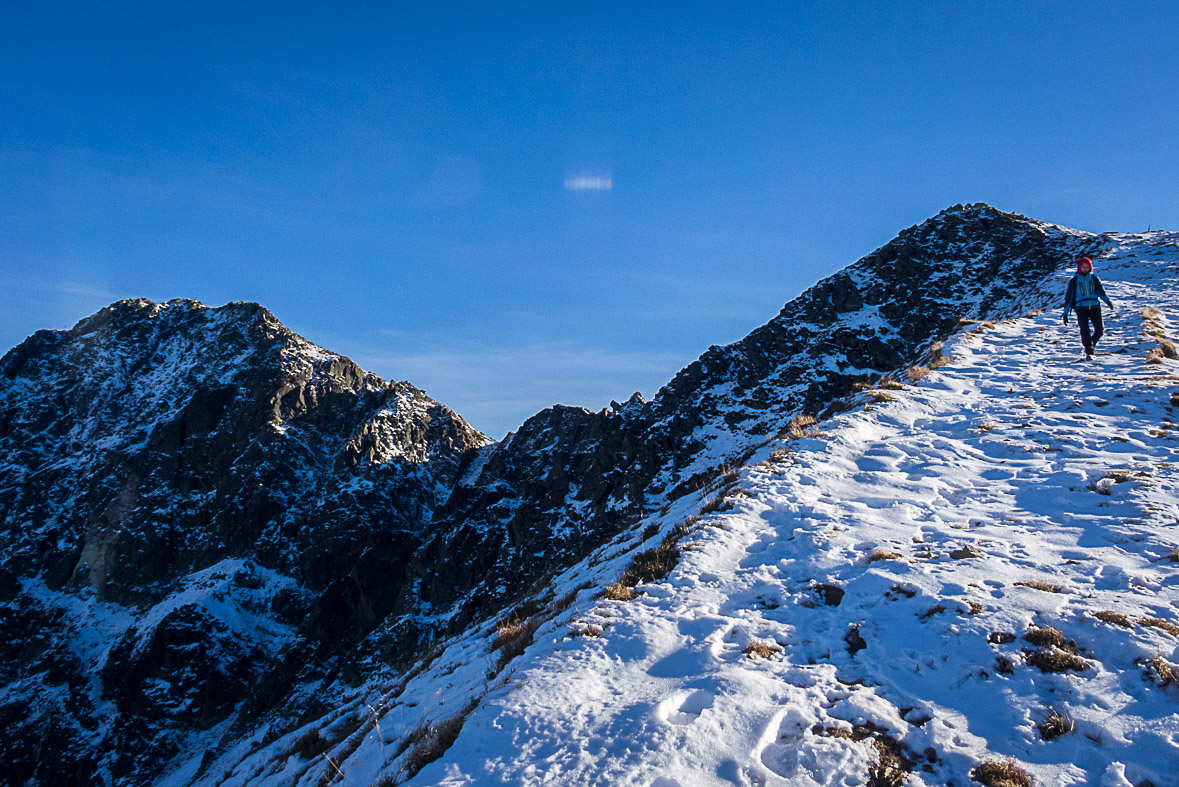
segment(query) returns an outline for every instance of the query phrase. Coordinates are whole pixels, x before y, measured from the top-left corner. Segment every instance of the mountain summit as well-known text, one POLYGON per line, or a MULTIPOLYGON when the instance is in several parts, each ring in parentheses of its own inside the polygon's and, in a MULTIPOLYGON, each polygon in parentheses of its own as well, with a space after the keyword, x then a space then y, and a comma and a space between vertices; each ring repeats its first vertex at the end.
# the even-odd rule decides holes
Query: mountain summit
MULTIPOLYGON (((256 303, 209 308, 192 301, 120 301, 66 331, 41 331, 0 359, 0 627, 5 649, 1 718, 9 731, 4 753, 18 783, 254 783, 265 768, 282 784, 335 778, 319 756, 338 766, 353 734, 380 732, 392 700, 442 664, 474 664, 463 654, 498 620, 533 621, 552 604, 556 578, 603 565, 663 528, 671 513, 699 506, 718 481, 815 421, 857 406, 859 388, 936 356, 939 346, 967 321, 1011 319, 1057 301, 1061 272, 1081 252, 1097 258, 1115 241, 978 205, 951 207, 787 303, 779 315, 738 343, 710 349, 646 402, 640 395, 599 412, 561 405, 536 414, 501 442, 492 442, 409 383, 387 383, 290 332, 256 303)), ((404 747, 369 775, 416 772, 404 747)), ((507 663, 496 656, 484 672, 494 675, 507 663)), ((562 591, 567 606, 586 589, 562 591)))

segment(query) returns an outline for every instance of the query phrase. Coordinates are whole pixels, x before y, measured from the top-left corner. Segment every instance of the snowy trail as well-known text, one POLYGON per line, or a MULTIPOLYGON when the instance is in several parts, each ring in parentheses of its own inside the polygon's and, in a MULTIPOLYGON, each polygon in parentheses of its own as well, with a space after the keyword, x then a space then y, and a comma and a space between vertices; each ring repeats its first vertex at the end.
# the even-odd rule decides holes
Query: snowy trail
POLYGON ((1179 622, 1179 565, 1165 559, 1179 544, 1179 452, 1170 393, 1179 389, 1179 361, 1147 364, 1142 309, 1154 305, 1173 321, 1175 266, 1126 256, 1098 269, 1116 305, 1095 363, 1081 362, 1075 326, 1063 327, 1057 310, 960 335, 945 347, 952 363, 880 401, 823 422, 823 435, 793 441, 787 454, 745 470, 727 493, 732 510, 709 513, 681 544, 685 551, 675 571, 631 602, 600 601, 569 624, 544 627, 506 686, 492 691, 472 713, 452 750, 411 780, 411 784, 863 785, 889 746, 911 761, 905 785, 970 785, 970 770, 989 757, 1014 757, 1043 785, 1178 785, 1173 767, 1179 760, 1179 689, 1146 681, 1142 661, 1159 653, 1173 661, 1177 638, 1142 618, 1179 622), (1084 671, 1048 674, 1027 663, 1035 648, 1021 638, 1032 625, 1053 627, 1075 643, 1084 671), (1051 709, 1075 719, 1076 731, 1047 742, 1036 729, 1051 709), (753 658, 744 651, 755 640, 773 649, 768 658, 753 658), (1092 617, 1102 610, 1126 616, 1129 627, 1092 617), (601 636, 571 636, 591 623, 603 628, 601 636))

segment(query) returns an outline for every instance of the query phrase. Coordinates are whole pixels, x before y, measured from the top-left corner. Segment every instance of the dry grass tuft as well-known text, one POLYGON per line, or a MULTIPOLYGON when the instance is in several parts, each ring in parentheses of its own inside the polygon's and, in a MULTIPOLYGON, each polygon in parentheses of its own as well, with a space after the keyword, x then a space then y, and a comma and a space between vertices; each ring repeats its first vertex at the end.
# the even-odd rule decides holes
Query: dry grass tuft
POLYGON ((662 579, 674 568, 678 561, 681 553, 679 548, 674 539, 668 538, 654 548, 638 553, 634 558, 631 565, 620 579, 622 583, 630 587, 647 582, 652 582, 662 579))
POLYGON ((882 390, 873 390, 868 393, 867 397, 871 402, 880 403, 892 401, 894 397, 886 391, 882 390))
POLYGON ((427 765, 438 759, 447 751, 457 738, 465 721, 469 709, 435 724, 424 723, 408 734, 405 743, 409 744, 410 750, 406 757, 404 768, 407 776, 412 777, 427 765))
POLYGON ((1045 673, 1061 673, 1069 671, 1083 672, 1089 669, 1089 664, 1083 659, 1072 653, 1054 649, 1044 649, 1032 652, 1026 659, 1028 665, 1039 669, 1045 673))
POLYGON ((818 436, 817 419, 812 415, 806 413, 802 413, 792 418, 788 423, 782 434, 790 439, 795 440, 807 437, 818 436))
POLYGON ((528 617, 511 619, 500 623, 496 629, 496 634, 492 643, 492 649, 500 652, 499 665, 500 669, 517 656, 521 655, 532 642, 534 634, 541 622, 538 617, 528 617))
POLYGON ((1127 628, 1133 628, 1133 624, 1126 615, 1112 611, 1106 610, 1091 613, 1092 617, 1111 625, 1115 625, 1127 628))
POLYGON ((1024 640, 1038 647, 1050 647, 1063 648, 1067 640, 1061 632, 1050 626, 1033 626, 1028 629, 1024 636, 1024 640))
POLYGON ((619 601, 632 601, 637 595, 631 587, 625 585, 621 582, 616 582, 606 587, 603 593, 605 599, 619 601))
POLYGON ((1148 627, 1158 628, 1175 637, 1179 637, 1179 626, 1159 618, 1143 618, 1138 621, 1141 626, 1148 627))
POLYGON ((1063 589, 1057 585, 1042 581, 1017 581, 1013 585, 1027 587, 1045 592, 1056 593, 1062 593, 1063 589))
POLYGON ((1144 320, 1156 322, 1161 319, 1162 315, 1160 311, 1154 308, 1147 308, 1142 310, 1141 316, 1144 320))
POLYGON ((997 427, 993 424, 989 423, 982 423, 977 428, 980 432, 984 432, 984 433, 993 431, 997 427))
POLYGON ((1179 667, 1171 663, 1160 654, 1157 654, 1146 661, 1148 676, 1153 677, 1154 682, 1161 687, 1165 687, 1174 684, 1179 683, 1179 667))
POLYGON ((760 658, 769 659, 779 653, 780 649, 775 646, 769 644, 758 640, 753 640, 746 645, 742 652, 752 658, 760 658))
POLYGON ((892 551, 876 550, 867 557, 865 565, 869 565, 875 562, 880 561, 899 560, 903 559, 903 555, 892 551))
POLYGON ((903 390, 904 386, 902 383, 892 379, 883 379, 875 386, 879 390, 903 390))
POLYGON ((727 511, 732 509, 733 505, 731 501, 722 496, 718 496, 707 501, 701 508, 701 513, 704 514, 727 511))
POLYGON ((1043 740, 1051 740, 1071 732, 1075 730, 1075 722, 1071 717, 1052 708, 1044 720, 1036 726, 1043 740))
POLYGON ((778 463, 786 460, 790 455, 790 451, 783 448, 774 448, 771 452, 767 460, 772 463, 778 463))
POLYGON ((1034 783, 1030 775, 1020 767, 1015 760, 1010 758, 1003 760, 988 760, 976 767, 971 773, 971 779, 989 787, 1034 787, 1034 783))
POLYGON ((939 356, 930 360, 929 365, 929 370, 936 370, 952 363, 952 358, 948 356, 940 355, 939 356))
POLYGON ((913 366, 908 369, 907 374, 909 381, 915 383, 927 376, 930 370, 928 367, 922 366, 913 366))

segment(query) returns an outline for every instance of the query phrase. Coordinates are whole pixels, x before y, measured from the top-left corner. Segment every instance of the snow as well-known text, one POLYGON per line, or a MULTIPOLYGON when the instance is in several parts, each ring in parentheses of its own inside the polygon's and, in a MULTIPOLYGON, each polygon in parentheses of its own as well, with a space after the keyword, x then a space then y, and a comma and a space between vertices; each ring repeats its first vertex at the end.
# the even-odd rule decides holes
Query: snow
MULTIPOLYGON (((409 784, 864 785, 879 756, 871 736, 858 741, 814 732, 866 724, 904 745, 914 764, 908 785, 970 784, 970 770, 988 758, 1012 757, 1042 785, 1179 784, 1179 688, 1148 681, 1143 661, 1159 653, 1174 663, 1177 639, 1141 619, 1179 620, 1179 565, 1165 559, 1179 544, 1178 451, 1169 394, 1179 387, 1179 361, 1146 364, 1141 309, 1153 305, 1174 321, 1176 264, 1136 251, 1141 240, 1120 235, 1123 255, 1098 268, 1115 304, 1097 362, 1082 362, 1074 325, 1062 326, 1056 309, 959 335, 944 348, 953 361, 891 397, 824 421, 821 436, 762 448, 728 493, 733 509, 708 514, 682 543, 683 557, 665 582, 641 586, 634 602, 608 601, 584 589, 570 609, 539 629, 534 644, 488 686, 462 675, 487 669, 488 655, 447 672, 451 696, 421 709, 423 720, 456 712, 472 692, 486 691, 452 748, 409 784), (1076 642, 1085 670, 1046 675, 1026 662, 1032 646, 1020 637, 1033 625, 1052 626, 1076 642), (1074 718, 1076 731, 1047 742, 1035 729, 1051 708, 1074 718), (742 651, 754 639, 775 649, 770 659, 752 658, 742 651), (1093 617, 1102 610, 1126 615, 1129 629, 1093 617), (822 586, 837 586, 845 594, 838 605, 825 605, 822 586), (1063 591, 1047 592, 1019 582, 1047 582, 1063 591), (866 647, 849 653, 853 629, 866 647), (570 636, 593 625, 601 636, 570 636)), ((558 579, 566 590, 589 578, 598 588, 613 580, 640 546, 635 541, 609 561, 599 555, 558 579)), ((395 759, 363 745, 339 767, 348 780, 397 771, 395 759)), ((428 670, 400 701, 442 691, 442 678, 428 670)), ((659 521, 665 530, 716 490, 678 502, 659 521)), ((466 638, 453 646, 456 656, 473 649, 466 638)))

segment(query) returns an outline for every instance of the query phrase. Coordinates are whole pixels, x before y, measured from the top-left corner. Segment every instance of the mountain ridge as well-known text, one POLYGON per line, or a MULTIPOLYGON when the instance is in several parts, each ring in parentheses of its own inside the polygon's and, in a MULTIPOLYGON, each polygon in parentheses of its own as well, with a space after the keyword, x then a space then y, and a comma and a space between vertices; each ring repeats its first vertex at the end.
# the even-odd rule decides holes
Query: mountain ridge
MULTIPOLYGON (((798 415, 835 408, 855 387, 914 361, 966 319, 1008 316, 1055 298, 1047 279, 1076 253, 1099 251, 1104 238, 975 205, 950 208, 812 288, 743 340, 707 351, 653 396, 597 412, 563 406, 542 410, 501 442, 492 442, 408 383, 387 383, 286 330, 261 306, 240 303, 218 308, 250 319, 260 343, 252 352, 226 334, 198 372, 175 361, 203 356, 178 333, 135 363, 100 366, 156 418, 125 424, 120 400, 84 378, 68 418, 52 411, 54 402, 18 404, 16 379, 52 362, 66 332, 39 332, 0 360, 0 513, 6 617, 0 619, 11 662, 0 717, 14 729, 13 761, 31 777, 46 765, 28 760, 28 751, 54 751, 58 779, 73 765, 103 772, 114 782, 149 783, 194 729, 222 729, 227 742, 265 720, 273 727, 294 723, 322 705, 301 686, 399 679, 430 648, 501 613, 518 599, 651 515, 696 492, 784 431, 798 415), (145 625, 109 624, 122 633, 113 647, 74 653, 66 643, 88 614, 75 609, 88 592, 145 625), (89 489, 75 495, 69 446, 37 442, 47 434, 118 455, 100 472, 83 463, 89 489), (62 748, 39 724, 56 713, 75 727, 77 740, 106 742, 62 748), (267 373, 230 386, 224 375, 235 347, 267 373), (282 631, 268 647, 232 621, 259 614, 258 631, 282 631), (84 416, 105 415, 116 420, 109 448, 84 416), (216 645, 196 660, 181 656, 208 632, 216 645), (70 510, 76 526, 66 537, 49 510, 70 510), (68 684, 75 699, 58 701, 53 686, 68 684), (199 586, 206 601, 174 603, 199 586), (187 380, 186 400, 166 385, 187 380), (220 684, 213 697, 195 689, 220 684), (46 668, 59 683, 42 685, 46 668)), ((178 302, 123 301, 76 325, 125 349, 151 333, 135 321, 101 334, 134 309, 193 320, 219 310, 178 302)), ((55 380, 62 396, 80 387, 55 380)))

